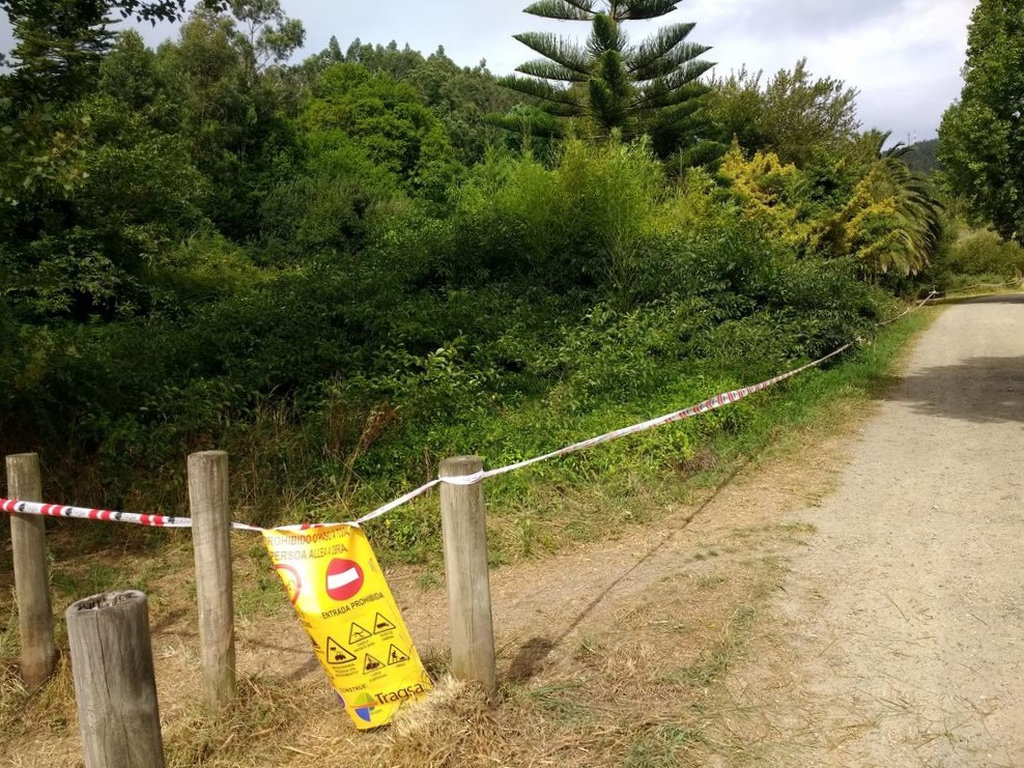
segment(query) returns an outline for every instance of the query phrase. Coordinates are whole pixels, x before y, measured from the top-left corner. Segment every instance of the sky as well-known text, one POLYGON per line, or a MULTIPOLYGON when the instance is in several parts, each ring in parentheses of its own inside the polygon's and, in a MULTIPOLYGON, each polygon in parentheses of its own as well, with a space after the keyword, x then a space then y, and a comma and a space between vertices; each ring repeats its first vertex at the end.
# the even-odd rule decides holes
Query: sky
MULTIPOLYGON (((712 75, 725 76, 743 66, 752 72, 763 70, 766 78, 781 68, 791 69, 799 58, 806 57, 808 70, 817 77, 833 77, 858 90, 858 116, 864 129, 875 128, 891 131, 893 140, 909 142, 934 138, 944 109, 959 96, 962 83, 960 72, 965 57, 967 24, 976 0, 683 0, 675 12, 651 22, 626 23, 625 28, 635 42, 661 25, 680 22, 697 23, 688 40, 711 46, 704 59, 717 63, 712 75)), ((507 74, 536 54, 511 37, 519 31, 551 31, 582 39, 589 32, 587 23, 541 19, 521 12, 530 0, 385 0, 379 3, 349 0, 280 0, 288 16, 302 20, 308 36, 301 56, 323 49, 334 34, 344 51, 357 36, 365 43, 405 43, 427 55, 443 45, 448 56, 460 65, 473 66, 484 60, 495 75, 507 74)), ((144 27, 140 30, 152 45, 175 33, 172 26, 144 27)), ((0 24, 0 50, 10 50, 9 27, 0 24)))

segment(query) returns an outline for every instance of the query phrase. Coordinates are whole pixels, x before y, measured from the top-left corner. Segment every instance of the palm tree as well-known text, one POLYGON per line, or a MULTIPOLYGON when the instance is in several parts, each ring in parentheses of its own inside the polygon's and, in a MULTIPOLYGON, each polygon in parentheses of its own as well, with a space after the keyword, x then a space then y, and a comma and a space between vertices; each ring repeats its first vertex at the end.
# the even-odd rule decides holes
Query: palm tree
POLYGON ((525 63, 516 70, 527 77, 513 75, 502 79, 504 85, 540 100, 546 110, 559 117, 588 119, 601 136, 616 130, 627 138, 641 133, 650 122, 650 116, 683 104, 704 91, 696 80, 714 64, 698 59, 709 47, 686 41, 694 23, 679 23, 666 26, 638 45, 631 45, 621 26, 626 21, 654 19, 676 10, 680 0, 540 0, 525 8, 526 13, 547 18, 591 22, 591 33, 584 46, 550 33, 528 32, 514 37, 544 57, 525 63))
POLYGON ((873 277, 892 270, 905 274, 915 274, 929 264, 937 249, 942 232, 942 207, 927 177, 910 169, 903 158, 913 148, 900 144, 888 150, 881 149, 890 133, 874 132, 868 139, 875 141, 874 160, 855 189, 851 199, 839 214, 850 250, 865 273, 873 277))
POLYGON ((904 222, 902 236, 911 273, 915 273, 927 265, 936 252, 942 232, 941 214, 942 206, 935 194, 930 181, 925 175, 912 170, 902 158, 913 149, 908 146, 898 145, 883 154, 879 161, 885 168, 897 202, 897 209, 904 222))

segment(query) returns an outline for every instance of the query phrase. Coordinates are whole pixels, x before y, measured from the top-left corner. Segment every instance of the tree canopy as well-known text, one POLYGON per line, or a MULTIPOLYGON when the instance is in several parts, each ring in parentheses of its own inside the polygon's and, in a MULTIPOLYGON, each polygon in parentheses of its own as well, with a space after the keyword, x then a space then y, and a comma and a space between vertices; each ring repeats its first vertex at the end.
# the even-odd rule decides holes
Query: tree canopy
POLYGON ((527 7, 524 12, 545 18, 591 22, 591 33, 583 47, 555 34, 534 32, 518 34, 514 37, 543 57, 520 65, 516 70, 528 77, 512 76, 501 81, 509 87, 541 101, 544 108, 559 116, 584 118, 602 135, 618 129, 627 138, 643 132, 652 114, 681 105, 702 92, 696 86, 697 79, 714 64, 699 59, 710 47, 687 41, 694 23, 676 23, 662 28, 643 42, 632 44, 623 26, 626 22, 659 18, 676 10, 680 0, 541 0, 527 7))
POLYGON ((975 216, 990 220, 1002 237, 1024 243, 1024 87, 1024 2, 1020 0, 981 0, 972 13, 968 34, 967 60, 963 71, 964 83, 960 99, 945 111, 940 128, 938 158, 943 170, 942 176, 949 189, 964 199, 975 216))
POLYGON ((808 163, 816 150, 838 151, 854 138, 860 125, 856 116, 856 89, 847 87, 843 81, 828 77, 815 78, 807 67, 806 59, 799 59, 792 70, 781 69, 762 85, 763 72, 752 73, 744 69, 714 82, 706 105, 712 121, 722 129, 726 141, 735 137, 746 150, 767 150, 776 153, 783 161, 802 166, 808 163))

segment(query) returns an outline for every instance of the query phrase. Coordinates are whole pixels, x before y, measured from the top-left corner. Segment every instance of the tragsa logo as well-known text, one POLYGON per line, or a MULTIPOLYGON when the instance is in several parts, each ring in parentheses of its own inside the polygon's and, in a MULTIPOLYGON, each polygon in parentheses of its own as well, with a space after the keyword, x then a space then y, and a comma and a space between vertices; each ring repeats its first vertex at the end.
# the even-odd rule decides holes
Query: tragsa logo
MULTIPOLYGON (((364 692, 355 699, 353 709, 356 715, 365 722, 371 722, 372 710, 378 703, 370 694, 364 692)), ((345 700, 341 695, 336 693, 343 706, 347 706, 345 700)))
POLYGON ((361 693, 355 700, 355 706, 354 710, 357 716, 366 722, 371 722, 371 710, 378 702, 368 693, 361 693))

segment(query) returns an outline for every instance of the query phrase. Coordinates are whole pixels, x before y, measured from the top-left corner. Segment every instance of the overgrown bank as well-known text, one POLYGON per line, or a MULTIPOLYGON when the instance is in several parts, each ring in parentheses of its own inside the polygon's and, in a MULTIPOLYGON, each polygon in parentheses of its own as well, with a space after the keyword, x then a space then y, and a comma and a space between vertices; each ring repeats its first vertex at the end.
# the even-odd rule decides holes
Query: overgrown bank
MULTIPOLYGON (((899 321, 830 363, 723 409, 489 481, 486 488, 492 532, 491 559, 496 564, 563 549, 569 543, 601 539, 622 525, 656 520, 663 511, 773 446, 786 443, 838 400, 867 400, 888 383, 893 360, 908 337, 925 323, 932 310, 925 309, 899 321)), ((708 367, 693 374, 693 366, 662 370, 652 386, 623 399, 624 388, 616 387, 591 409, 554 399, 522 403, 518 410, 474 412, 464 421, 443 425, 442 435, 462 435, 473 450, 484 456, 488 467, 519 459, 691 404, 719 391, 740 386, 779 372, 757 364, 727 375, 708 367)), ((371 538, 385 561, 423 562, 436 569, 440 555, 440 522, 433 494, 395 511, 370 526, 371 538)), ((87 528, 68 540, 57 534, 62 559, 114 538, 125 546, 165 540, 164 533, 88 523, 87 528)), ((360 509, 342 504, 312 505, 310 496, 274 510, 278 521, 350 519, 360 509)), ((379 486, 380 497, 364 496, 368 506, 385 501, 409 487, 389 478, 379 486)), ((251 522, 254 507, 245 505, 243 494, 260 494, 260 486, 250 485, 233 491, 243 499, 234 508, 235 518, 251 522)), ((251 469, 232 451, 235 479, 246 480, 251 469)), ((424 461, 421 477, 410 476, 408 484, 432 477, 437 468, 424 461)), ((174 483, 184 456, 170 465, 165 482, 174 483)), ((276 503, 280 489, 271 488, 266 504, 276 503)), ((276 421, 274 430, 287 429, 287 422, 276 421)), ((84 525, 70 521, 64 527, 84 525)))
MULTIPOLYGON (((182 455, 197 448, 220 447, 232 452, 238 511, 259 522, 352 514, 432 475, 441 456, 476 451, 495 464, 530 455, 761 379, 869 332, 875 320, 894 311, 895 304, 884 291, 861 280, 852 260, 818 258, 764 237, 762 223, 746 217, 712 185, 695 181, 673 192, 644 148, 585 149, 577 144, 554 171, 523 159, 482 165, 445 220, 408 218, 393 223, 358 259, 339 257, 259 279, 173 317, 154 317, 96 325, 19 326, 20 372, 6 391, 5 439, 42 452, 59 444, 59 458, 50 461, 63 494, 109 506, 180 506, 182 455)), ((653 466, 687 461, 716 429, 739 430, 749 409, 742 407, 679 427, 668 446, 659 435, 634 460, 653 466)), ((394 545, 414 548, 420 534, 411 531, 394 545)), ((578 472, 589 476, 594 458, 581 458, 578 472)))
MULTIPOLYGON (((610 474, 593 472, 587 485, 568 485, 552 463, 547 477, 519 476, 538 500, 528 526, 511 518, 502 479, 487 482, 494 559, 517 558, 530 530, 537 548, 582 538, 602 540, 580 553, 533 559, 492 574, 492 589, 507 612, 496 619, 500 642, 501 700, 489 709, 473 690, 447 685, 399 726, 365 734, 340 723, 335 705, 278 582, 247 533, 236 535, 236 600, 240 685, 239 701, 219 718, 203 713, 195 652, 194 599, 188 572, 191 555, 187 532, 172 533, 159 558, 144 552, 101 553, 75 557, 73 537, 53 535, 55 610, 83 594, 133 586, 149 592, 168 765, 208 765, 223 768, 270 764, 302 767, 329 763, 341 754, 374 766, 464 766, 554 760, 573 767, 603 762, 632 766, 706 765, 713 755, 727 755, 739 765, 757 765, 759 744, 727 734, 731 708, 725 677, 750 654, 771 627, 768 602, 782 584, 787 553, 807 542, 814 530, 784 523, 771 509, 821 493, 822 479, 804 484, 805 464, 835 465, 818 444, 851 422, 890 382, 910 336, 929 322, 933 310, 924 310, 897 323, 833 367, 798 377, 777 390, 750 398, 751 413, 739 432, 722 432, 713 447, 681 472, 704 466, 701 479, 620 463, 610 474), (646 566, 602 600, 577 634, 557 639, 559 629, 602 593, 589 582, 605 583, 640 558, 646 566), (700 505, 743 458, 763 461, 768 471, 749 488, 731 484, 710 507, 700 505), (559 598, 540 601, 558 620, 518 607, 523 585, 559 598)), ((41 768, 65 764, 78 750, 69 674, 65 665, 41 693, 31 697, 18 687, 14 666, 16 621, 0 634, 0 725, 8 752, 41 768)), ((390 570, 432 674, 441 681, 447 664, 436 624, 443 622, 443 589, 429 568, 390 570)), ((631 459, 640 447, 627 441, 595 449, 607 459, 631 459)), ((435 498, 413 512, 437 517, 435 498)), ((366 526, 376 542, 387 518, 366 526)))

